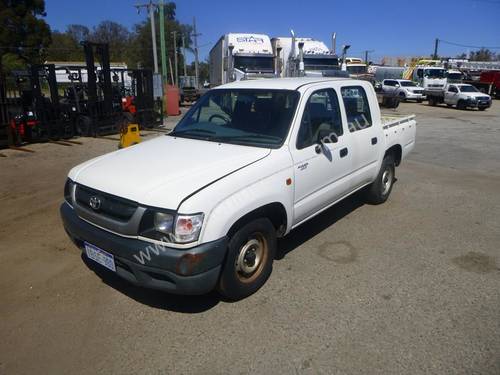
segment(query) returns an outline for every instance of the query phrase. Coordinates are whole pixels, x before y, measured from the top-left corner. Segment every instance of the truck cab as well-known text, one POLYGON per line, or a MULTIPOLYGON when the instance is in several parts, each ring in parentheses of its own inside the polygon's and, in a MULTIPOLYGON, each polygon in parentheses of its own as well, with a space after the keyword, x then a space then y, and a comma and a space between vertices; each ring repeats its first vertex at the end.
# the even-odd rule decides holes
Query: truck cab
POLYGON ((209 53, 210 69, 210 83, 212 87, 231 82, 250 79, 269 78, 276 77, 273 53, 270 39, 268 35, 262 34, 238 33, 230 33, 221 37, 209 53))
POLYGON ((327 46, 321 41, 311 38, 293 37, 278 37, 271 40, 277 63, 277 71, 281 77, 298 77, 302 76, 311 77, 325 77, 342 75, 339 64, 339 60, 336 54, 329 50, 327 46))
POLYGON ((420 66, 415 68, 413 72, 413 76, 412 80, 419 83, 426 91, 438 90, 442 90, 445 86, 447 82, 447 70, 441 67, 431 66, 420 66))

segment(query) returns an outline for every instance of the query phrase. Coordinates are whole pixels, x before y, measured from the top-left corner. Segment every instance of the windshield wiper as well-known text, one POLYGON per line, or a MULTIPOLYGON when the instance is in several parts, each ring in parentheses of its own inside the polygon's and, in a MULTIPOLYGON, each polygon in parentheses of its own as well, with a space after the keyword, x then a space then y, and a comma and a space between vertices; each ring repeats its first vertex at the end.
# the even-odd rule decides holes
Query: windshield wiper
POLYGON ((198 139, 211 140, 213 135, 216 134, 215 132, 210 130, 202 129, 194 128, 196 129, 189 129, 178 131, 174 131, 168 134, 170 136, 187 136, 191 135, 198 139), (202 136, 205 135, 205 134, 210 136, 202 136))

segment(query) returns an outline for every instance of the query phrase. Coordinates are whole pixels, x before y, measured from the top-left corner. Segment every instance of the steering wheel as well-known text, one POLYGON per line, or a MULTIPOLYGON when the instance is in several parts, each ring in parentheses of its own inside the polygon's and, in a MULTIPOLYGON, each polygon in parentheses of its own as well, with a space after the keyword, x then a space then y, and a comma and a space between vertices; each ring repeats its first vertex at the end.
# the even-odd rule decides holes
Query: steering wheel
POLYGON ((213 122, 211 121, 216 118, 223 120, 226 125, 229 121, 228 119, 223 116, 219 114, 214 114, 210 116, 208 120, 209 122, 213 122))

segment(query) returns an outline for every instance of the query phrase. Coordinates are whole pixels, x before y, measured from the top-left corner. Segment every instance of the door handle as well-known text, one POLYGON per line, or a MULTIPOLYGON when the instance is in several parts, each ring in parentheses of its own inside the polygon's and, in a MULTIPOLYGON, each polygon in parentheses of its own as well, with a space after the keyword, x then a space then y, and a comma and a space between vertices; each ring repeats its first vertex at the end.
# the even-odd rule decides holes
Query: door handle
POLYGON ((346 157, 344 156, 348 155, 348 149, 346 148, 342 148, 344 149, 341 149, 339 153, 340 155, 340 157, 346 157))
POLYGON ((371 144, 373 145, 377 144, 377 137, 375 137, 371 139, 371 144))

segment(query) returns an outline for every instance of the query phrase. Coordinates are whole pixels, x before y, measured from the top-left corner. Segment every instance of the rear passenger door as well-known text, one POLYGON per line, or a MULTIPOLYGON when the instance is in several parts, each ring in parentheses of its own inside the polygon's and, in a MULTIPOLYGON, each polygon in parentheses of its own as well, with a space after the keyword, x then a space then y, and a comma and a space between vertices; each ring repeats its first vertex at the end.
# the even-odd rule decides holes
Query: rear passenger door
POLYGON ((345 133, 346 129, 343 125, 339 103, 340 99, 336 91, 330 88, 316 90, 310 93, 303 109, 300 125, 294 142, 289 145, 294 164, 295 185, 294 202, 294 226, 318 211, 326 207, 343 196, 350 188, 348 175, 351 169, 351 158, 349 137, 345 133), (321 144, 318 143, 318 138, 322 134, 321 144))
POLYGON ((347 86, 341 86, 341 95, 344 105, 347 125, 352 144, 352 167, 353 169, 351 177, 353 190, 372 181, 378 173, 378 160, 384 140, 379 138, 383 135, 380 123, 373 124, 375 120, 372 116, 372 112, 378 114, 378 111, 372 111, 365 88, 358 85, 347 86))

